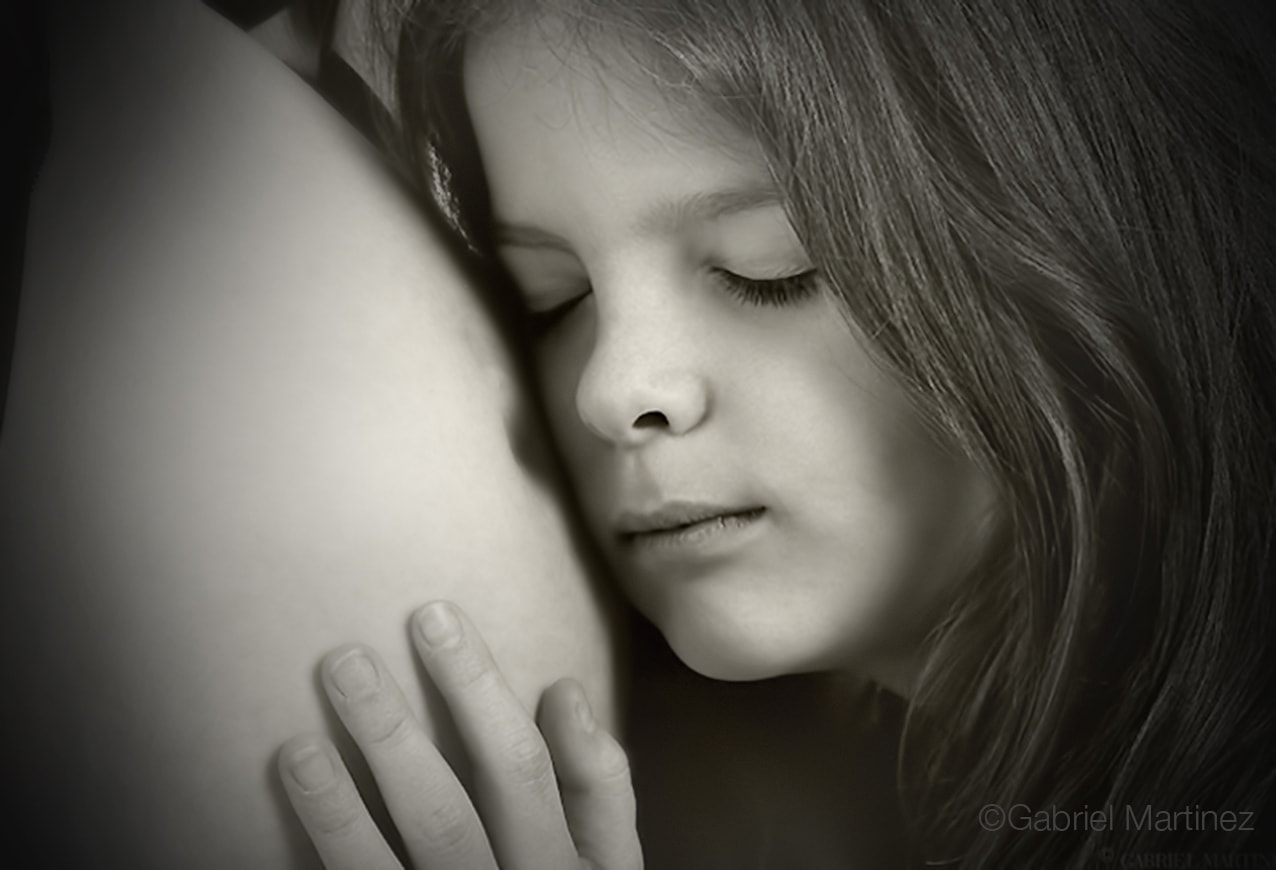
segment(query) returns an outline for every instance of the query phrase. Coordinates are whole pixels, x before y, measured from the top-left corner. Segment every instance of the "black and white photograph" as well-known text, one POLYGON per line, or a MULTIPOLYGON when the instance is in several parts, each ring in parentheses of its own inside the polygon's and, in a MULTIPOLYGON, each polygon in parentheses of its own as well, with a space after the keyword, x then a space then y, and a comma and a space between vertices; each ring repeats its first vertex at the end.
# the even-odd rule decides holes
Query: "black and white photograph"
POLYGON ((16 0, 5 7, 0 370, 0 867, 22 870, 1113 870, 1276 867, 1276 2, 1241 0, 16 0))

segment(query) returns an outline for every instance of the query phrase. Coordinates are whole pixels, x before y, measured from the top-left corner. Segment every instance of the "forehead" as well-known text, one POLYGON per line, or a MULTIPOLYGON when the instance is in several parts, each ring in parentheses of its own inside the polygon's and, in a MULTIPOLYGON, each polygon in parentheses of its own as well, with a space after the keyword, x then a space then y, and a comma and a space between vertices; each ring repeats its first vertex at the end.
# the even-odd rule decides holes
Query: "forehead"
POLYGON ((587 39, 551 21, 520 28, 509 27, 474 41, 465 54, 465 94, 491 196, 496 234, 502 244, 559 248, 584 255, 646 240, 677 238, 693 227, 708 227, 717 217, 745 213, 778 215, 782 224, 785 211, 759 149, 752 140, 692 99, 661 87, 655 70, 637 53, 604 37, 587 39))
POLYGON ((710 154, 754 169, 765 164, 755 142, 712 110, 708 100, 685 81, 674 83, 655 58, 655 51, 549 18, 528 23, 508 24, 471 40, 465 52, 464 89, 468 109, 480 139, 492 144, 506 136, 526 141, 536 137, 572 139, 596 153, 608 150, 676 158, 710 154))

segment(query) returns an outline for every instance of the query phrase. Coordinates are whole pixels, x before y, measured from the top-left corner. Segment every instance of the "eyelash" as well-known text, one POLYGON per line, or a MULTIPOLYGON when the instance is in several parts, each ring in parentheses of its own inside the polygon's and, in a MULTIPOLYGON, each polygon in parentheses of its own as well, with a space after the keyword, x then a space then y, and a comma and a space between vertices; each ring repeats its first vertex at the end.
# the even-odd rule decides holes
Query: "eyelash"
MULTIPOLYGON (((775 279, 750 279, 721 268, 713 268, 711 272, 730 294, 749 305, 772 307, 783 307, 797 304, 811 297, 818 290, 818 273, 814 269, 794 275, 775 279)), ((531 332, 539 335, 551 329, 591 293, 592 288, 552 308, 541 311, 529 311, 527 315, 531 332)))
POLYGON ((539 311, 529 310, 526 315, 530 331, 534 335, 540 335, 550 330, 564 318, 577 305, 581 302, 592 292, 592 287, 585 292, 571 298, 549 309, 539 311))
POLYGON ((721 268, 713 268, 712 273, 728 292, 747 304, 759 306, 780 307, 795 305, 811 297, 818 290, 818 272, 813 269, 794 275, 773 279, 755 279, 747 278, 721 268))

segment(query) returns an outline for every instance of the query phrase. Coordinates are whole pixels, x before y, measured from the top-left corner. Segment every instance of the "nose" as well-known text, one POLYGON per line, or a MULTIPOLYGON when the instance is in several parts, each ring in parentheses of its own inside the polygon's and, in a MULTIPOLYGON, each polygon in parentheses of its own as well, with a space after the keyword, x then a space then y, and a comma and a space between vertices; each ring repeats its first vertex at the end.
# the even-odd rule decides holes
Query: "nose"
POLYGON ((711 398, 709 380, 695 340, 695 332, 672 321, 677 319, 650 312, 599 323, 595 343, 581 375, 576 392, 577 415, 595 435, 618 446, 636 447, 658 437, 683 436, 700 426, 709 415, 711 398))

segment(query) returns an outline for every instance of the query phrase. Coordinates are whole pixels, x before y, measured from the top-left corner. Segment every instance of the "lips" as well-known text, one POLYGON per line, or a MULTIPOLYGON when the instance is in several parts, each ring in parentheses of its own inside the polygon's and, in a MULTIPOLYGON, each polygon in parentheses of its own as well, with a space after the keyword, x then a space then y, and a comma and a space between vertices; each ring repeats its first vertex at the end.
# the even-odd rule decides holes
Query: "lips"
POLYGON ((733 519, 754 518, 766 509, 761 506, 728 506, 695 502, 677 501, 666 503, 650 511, 638 512, 627 512, 621 515, 616 525, 617 534, 623 542, 632 542, 645 536, 664 534, 686 530, 699 525, 733 519))

